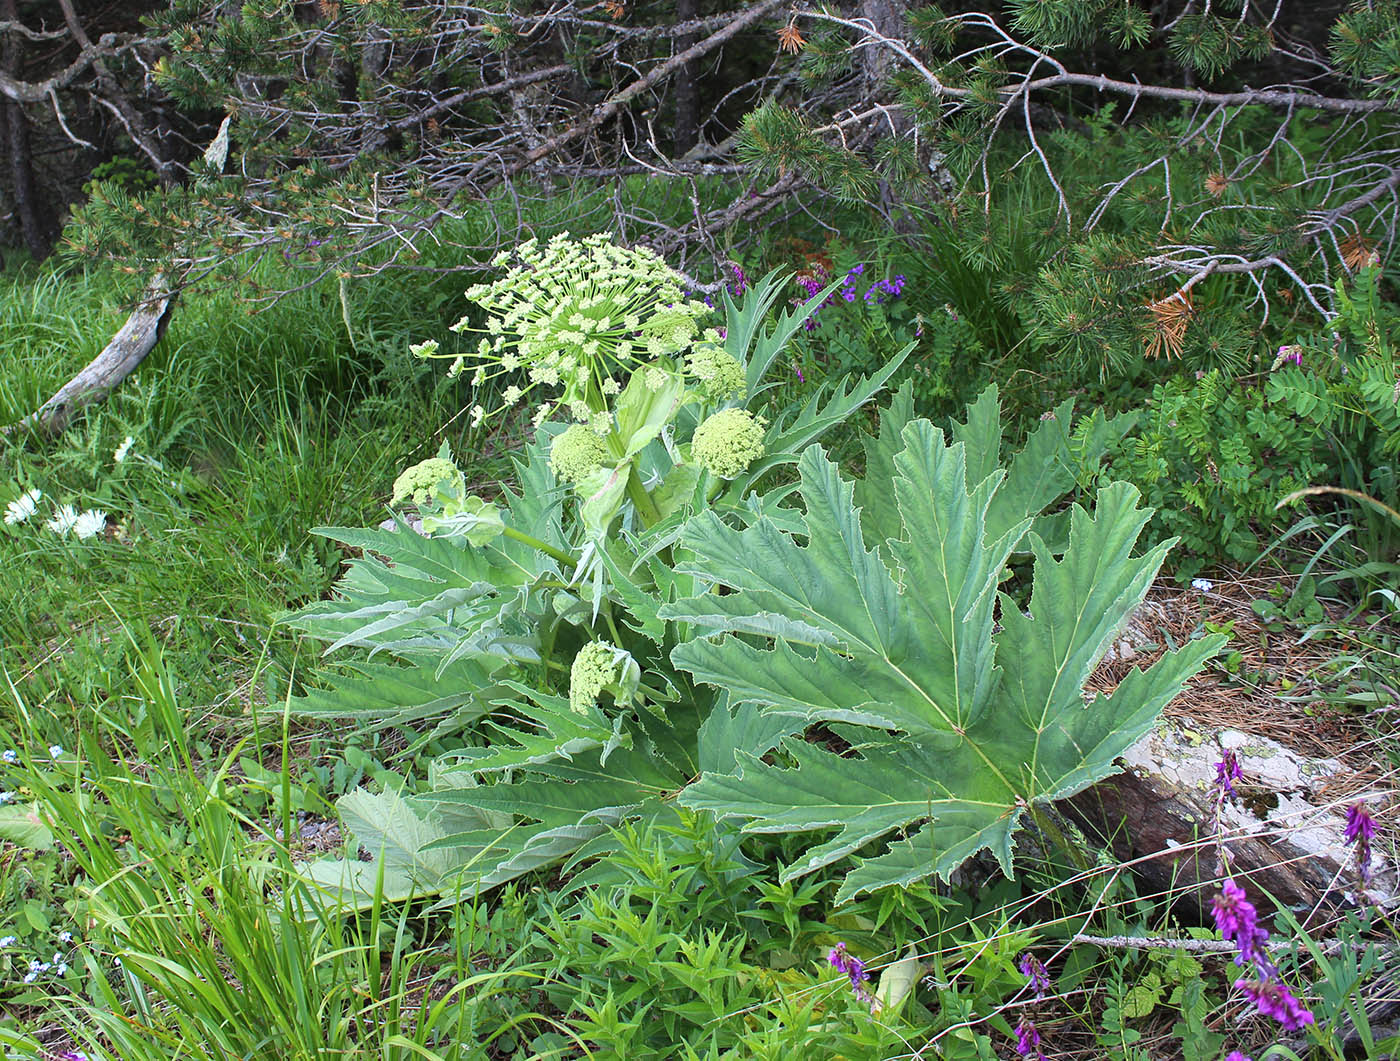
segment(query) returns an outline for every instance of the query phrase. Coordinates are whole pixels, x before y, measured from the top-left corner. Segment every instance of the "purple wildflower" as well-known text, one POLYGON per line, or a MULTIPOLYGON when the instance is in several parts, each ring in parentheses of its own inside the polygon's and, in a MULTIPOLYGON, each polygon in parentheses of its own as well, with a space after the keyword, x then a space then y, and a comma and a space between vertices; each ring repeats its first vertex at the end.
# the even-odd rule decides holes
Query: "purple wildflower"
POLYGON ((1358 870, 1363 882, 1369 879, 1371 863, 1371 843, 1376 833, 1376 824, 1364 804, 1359 801, 1349 806, 1347 813, 1347 821, 1343 838, 1349 843, 1354 843, 1358 870))
POLYGON ((1216 765, 1217 776, 1215 786, 1218 797, 1222 799, 1233 798, 1237 796, 1233 783, 1242 779, 1242 774, 1235 751, 1231 749, 1225 749, 1222 758, 1216 765))
POLYGON ((869 977, 863 961, 847 952, 845 942, 838 942, 828 955, 829 963, 848 977, 853 992, 857 999, 874 1007, 876 1000, 864 986, 869 977))
POLYGON ((748 279, 741 266, 737 264, 732 264, 731 269, 734 278, 728 286, 729 291, 732 296, 736 297, 746 291, 749 285, 748 279))
POLYGON ((1268 931, 1258 926, 1256 909, 1248 899, 1245 892, 1229 878, 1223 881, 1221 892, 1212 901, 1212 912, 1218 929, 1225 940, 1235 942, 1239 949, 1234 962, 1242 968, 1249 960, 1257 960, 1263 969, 1271 972, 1272 968, 1262 947, 1269 937, 1268 931))
POLYGON ((1271 978, 1260 981, 1237 980, 1234 986, 1248 997, 1261 1014, 1273 1018, 1286 1030, 1295 1031, 1315 1022, 1314 1015, 1294 997, 1288 987, 1277 980, 1271 978))
POLYGON ((800 382, 805 384, 805 376, 802 371, 801 366, 794 360, 793 367, 795 372, 800 382))
POLYGON ((1026 977, 1031 988, 1037 1000, 1042 1000, 1050 987, 1050 979, 1043 963, 1032 953, 1026 952, 1020 958, 1017 966, 1022 975, 1026 977))
POLYGON ((1240 1051, 1233 1051, 1227 1056, 1226 1061, 1252 1061, 1252 1059, 1240 1051))
POLYGON ((1042 1038, 1032 1019, 1027 1015, 1022 1015, 1015 1029, 1017 1042, 1016 1047, 1017 1054, 1022 1057, 1029 1057, 1033 1056, 1040 1061, 1044 1061, 1045 1056, 1041 1048, 1042 1038))

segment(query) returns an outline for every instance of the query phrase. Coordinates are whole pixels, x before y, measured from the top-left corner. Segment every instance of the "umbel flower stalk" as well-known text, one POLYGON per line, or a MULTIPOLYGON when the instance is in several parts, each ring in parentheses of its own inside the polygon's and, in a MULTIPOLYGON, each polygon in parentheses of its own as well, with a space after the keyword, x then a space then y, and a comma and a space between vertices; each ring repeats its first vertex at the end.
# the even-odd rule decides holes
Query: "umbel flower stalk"
MULTIPOLYGON (((465 295, 479 308, 454 325, 455 332, 480 334, 475 352, 455 358, 451 373, 469 372, 474 387, 504 377, 509 381, 502 392, 503 408, 527 400, 538 401, 536 425, 562 409, 575 422, 588 424, 604 435, 611 425, 608 400, 619 393, 630 374, 649 365, 671 372, 669 359, 686 352, 701 334, 698 322, 710 309, 684 297, 681 277, 648 248, 620 248, 605 234, 577 240, 562 232, 542 246, 533 239, 496 258, 492 265, 510 268, 499 279, 470 287, 465 295)), ((435 343, 414 348, 420 356, 439 356, 435 343)), ((472 412, 478 422, 488 413, 480 404, 472 412)))

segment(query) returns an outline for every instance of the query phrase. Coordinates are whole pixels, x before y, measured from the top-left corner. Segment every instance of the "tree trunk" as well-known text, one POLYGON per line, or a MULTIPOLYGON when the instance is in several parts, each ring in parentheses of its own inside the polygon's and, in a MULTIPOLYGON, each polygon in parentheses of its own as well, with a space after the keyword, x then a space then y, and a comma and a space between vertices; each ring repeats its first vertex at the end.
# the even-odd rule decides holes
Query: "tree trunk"
MULTIPOLYGON (((699 142, 699 103, 696 83, 697 63, 690 62, 682 65, 675 78, 674 100, 675 104, 674 152, 677 157, 684 155, 699 142)), ((698 17, 698 0, 676 0, 676 17, 678 22, 686 22, 698 17)), ((678 39, 676 46, 682 52, 696 43, 698 38, 691 34, 678 39)))
MULTIPOLYGON (((870 44, 859 51, 859 66, 862 76, 864 94, 867 99, 885 99, 889 95, 886 83, 897 68, 898 59, 895 53, 887 47, 877 44, 870 44)), ((905 18, 907 7, 905 0, 859 0, 856 16, 869 22, 877 36, 900 41, 905 36, 905 18)))
MULTIPOLYGON (((9 164, 12 193, 24 243, 35 259, 43 259, 51 251, 55 235, 53 218, 37 189, 33 171, 28 122, 22 104, 7 98, 0 102, 0 127, 9 164)), ((17 79, 21 76, 21 52, 17 34, 7 34, 0 48, 0 70, 17 79)), ((19 21, 14 0, 0 0, 0 17, 8 21, 19 21)))

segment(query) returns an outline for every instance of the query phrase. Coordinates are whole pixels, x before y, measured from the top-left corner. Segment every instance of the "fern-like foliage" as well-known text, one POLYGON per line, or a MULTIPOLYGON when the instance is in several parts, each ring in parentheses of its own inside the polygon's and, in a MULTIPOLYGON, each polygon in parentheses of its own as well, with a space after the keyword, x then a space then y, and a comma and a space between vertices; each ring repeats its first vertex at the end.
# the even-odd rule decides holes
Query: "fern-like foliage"
POLYGON ((864 527, 854 488, 815 445, 799 461, 804 524, 796 533, 762 519, 740 530, 707 512, 686 527, 679 568, 725 588, 667 605, 660 614, 704 633, 673 650, 673 663, 699 680, 727 690, 731 699, 793 721, 777 762, 740 751, 733 769, 707 771, 679 797, 685 805, 744 820, 749 833, 826 832, 783 872, 789 879, 865 850, 876 841, 898 834, 883 851, 858 859, 837 899, 951 870, 979 850, 990 849, 1009 873, 1013 833, 1027 806, 1068 796, 1103 777, 1221 643, 1217 636, 1195 641, 1126 678, 1112 695, 1086 698, 1083 685, 1128 614, 1141 602, 1172 542, 1134 556, 1135 543, 1151 512, 1137 508, 1137 490, 1118 482, 1101 491, 1093 510, 1072 509, 1067 549, 1059 559, 1031 529, 1030 511, 1007 523, 997 500, 1017 479, 987 468, 984 457, 920 420, 904 425, 886 471, 873 466, 862 492, 894 499, 874 528, 864 527), (1029 612, 997 590, 1007 561, 1024 537, 1036 560, 1029 612), (814 723, 825 727, 828 740, 812 743, 801 737, 814 723), (850 747, 845 753, 830 747, 832 736, 850 747))

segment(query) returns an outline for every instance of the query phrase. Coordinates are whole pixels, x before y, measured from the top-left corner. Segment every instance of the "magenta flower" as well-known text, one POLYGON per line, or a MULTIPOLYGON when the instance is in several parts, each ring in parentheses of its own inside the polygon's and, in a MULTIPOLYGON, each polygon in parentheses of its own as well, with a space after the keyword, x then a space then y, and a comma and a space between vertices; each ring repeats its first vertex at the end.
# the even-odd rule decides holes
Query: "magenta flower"
POLYGON ((1376 825, 1364 803, 1359 801, 1348 807, 1344 839, 1349 843, 1354 843, 1359 874, 1363 882, 1369 879, 1371 864, 1371 842, 1376 833, 1376 825))
POLYGON ((1228 878, 1223 881, 1221 892, 1212 900, 1212 911, 1217 928, 1225 940, 1235 942, 1239 949, 1234 961, 1241 968, 1250 960, 1257 961, 1266 972, 1271 972, 1273 968, 1262 948, 1269 938, 1269 933, 1258 925, 1257 911, 1242 889, 1228 878))
POLYGON ((1018 968, 1022 975, 1026 977, 1037 1000, 1043 1000, 1051 985, 1048 974, 1042 962, 1030 952, 1025 952, 1018 961, 1018 968))
POLYGON ((1237 980, 1234 986, 1248 997, 1261 1014, 1273 1018, 1286 1030, 1295 1031, 1315 1022, 1314 1015, 1295 998, 1288 987, 1276 979, 1271 978, 1260 981, 1237 980))
POLYGON ((1252 1061, 1252 1059, 1240 1051, 1233 1051, 1227 1056, 1226 1061, 1252 1061))
POLYGON ((1219 798, 1235 798, 1237 794, 1233 782, 1242 780, 1242 774, 1235 751, 1230 748, 1223 752, 1222 760, 1216 764, 1217 777, 1215 783, 1215 788, 1219 798))
POLYGON ((848 953, 844 942, 838 942, 828 955, 829 963, 848 977, 853 992, 858 1000, 870 1005, 873 1009, 876 1001, 865 986, 869 976, 864 964, 860 959, 848 953))
POLYGON ((1015 1029, 1017 1054, 1022 1057, 1029 1057, 1034 1056, 1039 1061, 1045 1061, 1045 1056, 1041 1048, 1042 1038, 1031 1018, 1024 1014, 1020 1019, 1015 1029))

